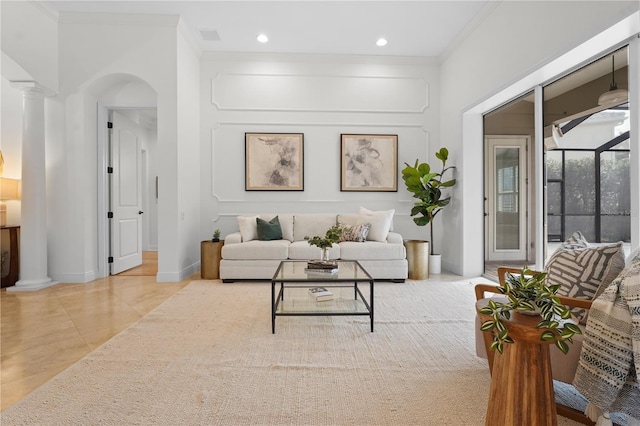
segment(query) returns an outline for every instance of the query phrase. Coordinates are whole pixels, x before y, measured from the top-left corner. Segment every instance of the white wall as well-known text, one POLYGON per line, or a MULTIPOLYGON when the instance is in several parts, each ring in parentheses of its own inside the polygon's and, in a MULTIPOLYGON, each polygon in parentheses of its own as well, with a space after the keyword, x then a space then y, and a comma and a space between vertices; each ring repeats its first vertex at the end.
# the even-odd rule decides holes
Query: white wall
POLYGON ((357 212, 361 205, 378 210, 396 208, 395 229, 408 238, 428 238, 426 228, 416 227, 409 215, 412 202, 399 173, 406 162, 436 160, 427 156, 429 143, 439 143, 439 72, 437 63, 430 59, 405 58, 284 55, 205 54, 202 60, 201 77, 201 198, 202 212, 201 239, 211 238, 212 230, 220 228, 223 236, 238 229, 235 215, 265 212, 357 212), (304 191, 245 191, 245 132, 304 133, 304 191), (341 133, 398 134, 398 192, 340 192, 340 137, 341 133))
MULTIPOLYGON (((58 36, 57 15, 49 10, 42 2, 14 1, 0 1, 1 26, 2 34, 0 39, 2 52, 10 57, 17 63, 36 81, 41 85, 55 91, 58 91, 58 36)), ((16 79, 15 75, 8 74, 3 62, 3 77, 10 79, 16 79)))
POLYGON ((178 269, 181 275, 173 276, 168 274, 163 276, 158 275, 159 281, 177 281, 185 278, 199 270, 200 258, 200 187, 201 183, 200 168, 200 117, 199 110, 200 88, 200 68, 199 55, 179 30, 177 40, 177 122, 178 142, 177 146, 178 174, 177 199, 178 203, 178 226, 179 230, 178 243, 178 269))
POLYGON ((159 260, 159 274, 166 273, 173 277, 179 277, 185 272, 182 265, 197 262, 197 257, 191 253, 190 259, 179 259, 181 249, 177 221, 177 146, 180 142, 177 130, 177 90, 176 17, 149 17, 142 23, 127 16, 106 14, 100 15, 64 13, 60 17, 59 35, 60 71, 60 90, 56 96, 47 100, 47 151, 49 215, 49 261, 50 277, 63 282, 85 282, 99 276, 98 229, 97 150, 96 141, 99 128, 97 122, 97 105, 101 95, 123 79, 140 80, 147 82, 157 94, 158 120, 158 160, 164 165, 159 171, 161 183, 159 205, 159 246, 163 255, 159 260))
MULTIPOLYGON (((443 268, 464 275, 479 275, 483 267, 482 248, 484 239, 482 187, 483 175, 482 152, 481 116, 471 118, 480 132, 463 133, 462 118, 464 111, 497 93, 603 30, 638 10, 638 2, 499 2, 491 12, 442 64, 442 90, 441 117, 442 139, 452 152, 452 163, 457 165, 459 182, 449 213, 444 217, 436 239, 442 241, 446 229, 446 242, 443 255, 443 268)), ((524 85, 519 93, 512 93, 513 98, 533 88, 535 82, 528 86, 524 85)), ((543 76, 549 80, 557 74, 543 76)))

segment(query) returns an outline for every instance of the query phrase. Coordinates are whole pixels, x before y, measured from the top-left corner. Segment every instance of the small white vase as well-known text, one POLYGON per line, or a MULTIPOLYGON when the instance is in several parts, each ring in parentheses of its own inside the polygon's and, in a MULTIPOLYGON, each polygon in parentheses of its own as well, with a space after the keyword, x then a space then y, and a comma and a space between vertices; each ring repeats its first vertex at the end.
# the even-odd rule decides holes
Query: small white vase
POLYGON ((429 255, 429 273, 432 274, 436 275, 441 274, 441 255, 439 254, 435 254, 433 255, 429 255))
POLYGON ((323 248, 322 247, 321 261, 329 261, 329 248, 327 247, 323 248))

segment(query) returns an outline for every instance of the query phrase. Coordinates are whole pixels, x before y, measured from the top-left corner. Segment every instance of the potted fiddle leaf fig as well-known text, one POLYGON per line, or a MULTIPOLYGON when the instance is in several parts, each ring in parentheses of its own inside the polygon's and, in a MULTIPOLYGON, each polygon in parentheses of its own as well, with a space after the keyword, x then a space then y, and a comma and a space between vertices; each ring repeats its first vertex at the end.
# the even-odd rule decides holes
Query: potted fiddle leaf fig
POLYGON ((432 273, 440 273, 440 255, 435 252, 433 233, 433 223, 436 216, 441 210, 449 204, 451 197, 443 195, 443 189, 453 187, 456 183, 456 179, 452 179, 446 180, 444 176, 446 172, 455 168, 454 166, 446 166, 449 153, 447 149, 443 147, 439 151, 435 153, 436 158, 442 163, 442 169, 440 172, 434 171, 428 163, 419 163, 418 159, 413 166, 405 163, 406 167, 402 171, 402 177, 407 188, 417 200, 413 206, 411 212, 414 222, 419 226, 430 225, 430 268, 432 273))
POLYGON ((507 297, 506 301, 499 301, 489 300, 488 305, 478 310, 481 314, 492 317, 482 322, 481 331, 493 333, 493 341, 489 348, 502 354, 505 343, 513 343, 513 339, 509 336, 509 332, 503 321, 510 319, 512 314, 526 314, 539 315, 541 319, 536 328, 547 329, 541 333, 541 341, 553 342, 565 355, 569 349, 567 342, 572 343, 574 335, 582 334, 580 329, 571 319, 571 311, 559 299, 556 294, 561 284, 549 285, 546 281, 546 272, 534 273, 525 265, 519 275, 507 273, 504 286, 499 286, 498 290, 507 297))

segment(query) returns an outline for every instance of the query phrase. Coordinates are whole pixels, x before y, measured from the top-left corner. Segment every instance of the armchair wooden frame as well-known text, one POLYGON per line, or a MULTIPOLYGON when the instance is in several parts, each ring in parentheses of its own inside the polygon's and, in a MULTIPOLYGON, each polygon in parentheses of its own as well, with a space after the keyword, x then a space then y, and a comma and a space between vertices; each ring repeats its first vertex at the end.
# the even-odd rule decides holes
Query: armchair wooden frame
MULTIPOLYGON (((584 424, 592 426, 596 424, 581 412, 570 407, 556 403, 556 409, 558 414, 584 424)), ((590 300, 580 299, 570 297, 558 296, 561 302, 567 306, 573 308, 582 308, 589 309, 592 303, 590 300)), ((475 287, 476 300, 480 300, 486 297, 486 293, 494 293, 501 294, 497 286, 488 284, 477 284, 475 287)), ((492 341, 490 333, 484 331, 483 336, 490 372, 492 372, 493 366, 494 353, 490 348, 492 341)), ((522 270, 518 268, 500 267, 498 269, 499 286, 504 286, 505 278, 507 273, 511 273, 517 275, 521 274, 522 270)), ((537 270, 532 272, 537 273, 537 270)))

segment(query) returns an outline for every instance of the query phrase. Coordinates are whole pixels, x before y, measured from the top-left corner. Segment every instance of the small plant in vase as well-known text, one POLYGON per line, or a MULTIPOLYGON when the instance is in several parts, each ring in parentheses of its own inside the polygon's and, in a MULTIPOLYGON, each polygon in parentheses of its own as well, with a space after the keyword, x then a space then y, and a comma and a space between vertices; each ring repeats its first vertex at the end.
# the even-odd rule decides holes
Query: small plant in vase
POLYGON ((322 261, 329 261, 328 249, 332 247, 334 243, 338 243, 343 233, 343 227, 337 224, 333 226, 327 230, 324 237, 316 236, 311 237, 305 236, 305 240, 311 245, 319 247, 322 251, 322 261))
POLYGON ((212 242, 219 242, 220 240, 221 231, 219 229, 215 229, 213 233, 212 242))
POLYGON ((513 339, 509 336, 509 332, 502 320, 510 320, 512 313, 521 313, 533 315, 540 315, 541 320, 536 327, 548 329, 540 335, 541 341, 553 342, 565 355, 569 349, 567 342, 572 343, 574 334, 582 334, 580 329, 571 319, 571 311, 555 296, 561 285, 546 285, 546 273, 533 273, 526 265, 518 276, 508 272, 504 285, 497 287, 499 291, 507 297, 506 302, 490 300, 487 305, 479 310, 481 314, 492 317, 481 324, 480 330, 493 333, 493 341, 489 349, 503 353, 504 343, 514 343, 513 339))

